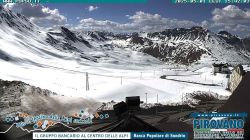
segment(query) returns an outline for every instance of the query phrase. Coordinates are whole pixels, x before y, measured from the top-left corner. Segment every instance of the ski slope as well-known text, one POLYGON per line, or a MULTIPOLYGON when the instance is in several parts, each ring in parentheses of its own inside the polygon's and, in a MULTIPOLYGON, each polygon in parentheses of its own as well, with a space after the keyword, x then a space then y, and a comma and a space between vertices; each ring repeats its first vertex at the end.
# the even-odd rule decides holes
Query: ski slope
MULTIPOLYGON (((1 18, 0 39, 0 78, 4 80, 19 80, 32 85, 55 92, 60 95, 68 97, 81 97, 87 99, 92 99, 101 102, 108 102, 112 100, 117 102, 124 100, 126 96, 141 96, 142 101, 145 101, 145 93, 148 93, 148 103, 156 103, 156 97, 159 96, 159 102, 164 104, 173 103, 180 103, 182 99, 183 94, 195 91, 212 91, 221 95, 231 95, 225 90, 227 81, 224 76, 211 76, 212 72, 211 65, 202 72, 192 72, 192 66, 188 72, 184 66, 179 66, 172 64, 165 64, 152 56, 126 48, 115 47, 112 49, 104 49, 102 46, 106 43, 97 40, 90 43, 91 48, 81 43, 74 43, 69 40, 78 50, 78 52, 70 51, 63 51, 45 41, 47 37, 47 32, 32 24, 24 17, 20 17, 7 10, 2 8, 0 13, 6 16, 1 18), (163 75, 179 75, 178 79, 193 80, 206 83, 212 81, 216 84, 221 85, 214 87, 194 84, 163 79, 159 77, 163 75), (89 79, 89 91, 86 91, 86 73, 88 73, 89 79), (94 62, 92 58, 98 58, 98 62, 94 62), (213 79, 205 78, 203 77, 210 77, 213 79), (190 76, 181 76, 185 74, 190 76), (30 27, 25 26, 30 24, 30 27)), ((57 37, 61 42, 65 41, 64 37, 68 34, 62 34, 57 37)))
POLYGON ((42 67, 27 65, 20 65, 8 63, 9 62, 0 61, 1 69, 0 74, 0 78, 6 80, 20 80, 29 84, 37 86, 46 89, 48 89, 61 95, 72 97, 82 97, 86 99, 93 99, 100 102, 108 102, 112 100, 116 101, 116 102, 124 100, 126 96, 141 96, 142 101, 145 101, 145 93, 148 93, 148 103, 156 103, 158 94, 160 103, 166 104, 173 103, 180 103, 182 95, 195 91, 211 91, 220 95, 227 96, 231 94, 226 90, 227 81, 224 75, 212 76, 212 69, 207 67, 207 71, 198 75, 190 75, 191 71, 187 73, 191 76, 182 76, 186 71, 181 72, 174 69, 170 70, 166 68, 162 70, 162 65, 150 67, 137 66, 137 69, 131 69, 125 65, 122 68, 113 64, 103 64, 107 66, 93 66, 75 65, 72 61, 70 69, 67 62, 65 67, 61 66, 53 66, 45 65, 42 67), (174 74, 172 73, 181 73, 181 76, 169 76, 172 78, 193 81, 197 81, 205 83, 210 83, 221 85, 214 87, 174 81, 158 78, 162 75, 174 74), (86 72, 88 72, 89 80, 89 86, 90 90, 86 92, 86 72))

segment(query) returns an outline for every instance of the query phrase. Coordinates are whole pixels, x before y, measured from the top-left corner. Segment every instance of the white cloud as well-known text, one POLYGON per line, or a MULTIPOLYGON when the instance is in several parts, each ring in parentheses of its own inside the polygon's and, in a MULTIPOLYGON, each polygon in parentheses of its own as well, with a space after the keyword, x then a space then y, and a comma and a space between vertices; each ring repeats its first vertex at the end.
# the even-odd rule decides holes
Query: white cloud
POLYGON ((237 6, 233 5, 229 5, 225 7, 220 9, 219 8, 215 8, 212 12, 213 17, 212 15, 211 21, 208 21, 206 20, 201 23, 202 26, 207 28, 213 31, 217 32, 223 30, 225 30, 233 34, 236 34, 240 36, 244 36, 247 34, 249 34, 250 28, 250 10, 248 9, 244 9, 246 10, 241 9, 237 6))
POLYGON ((15 12, 22 14, 30 19, 31 21, 32 22, 40 26, 45 27, 49 27, 57 25, 62 25, 66 24, 67 20, 67 19, 65 16, 61 15, 58 9, 51 9, 47 7, 45 7, 39 4, 38 5, 25 3, 19 4, 15 4, 11 3, 13 4, 6 4, 5 7, 15 12))
POLYGON ((89 19, 84 19, 80 20, 80 22, 78 26, 75 28, 77 29, 90 30, 105 31, 120 32, 124 32, 124 30, 131 31, 136 30, 132 25, 128 24, 122 24, 115 22, 107 20, 96 20, 92 18, 87 18, 89 19))
MULTIPOLYGON (((125 18, 128 18, 129 22, 125 23, 120 23, 108 20, 96 20, 92 18, 84 19, 79 18, 81 17, 76 17, 77 21, 79 21, 78 25, 74 27, 75 29, 92 30, 104 31, 121 32, 138 32, 143 31, 148 32, 161 31, 165 29, 178 28, 187 28, 195 26, 201 26, 205 28, 209 29, 215 32, 222 30, 226 30, 234 34, 238 34, 239 36, 243 36, 249 34, 250 28, 250 9, 241 9, 238 7, 233 5, 229 5, 223 8, 216 8, 212 11, 212 15, 211 19, 207 19, 199 23, 194 22, 189 20, 182 20, 170 18, 165 18, 158 14, 152 14, 139 11, 132 15, 126 15, 125 18)), ((51 27, 63 25, 67 24, 67 18, 60 13, 58 9, 51 9, 47 7, 41 5, 27 4, 6 4, 5 7, 13 11, 18 12, 28 17, 31 21, 40 26, 45 27, 51 27)), ((86 10, 93 11, 99 8, 96 6, 89 6, 86 10)))
POLYGON ((129 17, 129 19, 131 19, 133 23, 138 25, 139 26, 143 28, 143 26, 147 26, 153 30, 155 30, 160 29, 160 30, 168 28, 176 28, 183 27, 185 28, 194 26, 198 25, 195 22, 186 20, 179 20, 175 19, 163 18, 161 15, 157 14, 153 14, 145 13, 141 11, 137 12, 136 13, 136 14, 132 16, 129 17))
POLYGON ((186 20, 184 20, 170 19, 161 17, 161 15, 157 14, 153 14, 145 13, 141 11, 140 11, 135 13, 135 14, 131 16, 127 16, 130 21, 130 22, 123 24, 107 20, 97 20, 90 18, 86 19, 82 19, 77 27, 77 29, 91 30, 103 30, 117 32, 128 32, 143 31, 150 32, 157 31, 161 31, 168 28, 177 28, 181 27, 186 28, 198 25, 194 22, 186 20))
POLYGON ((94 6, 89 6, 88 9, 89 12, 91 12, 98 9, 100 7, 94 6))
POLYGON ((239 24, 230 24, 220 23, 216 23, 212 21, 210 22, 205 20, 201 23, 202 27, 209 29, 215 32, 223 31, 227 31, 235 35, 241 36, 243 37, 247 35, 247 33, 248 35, 250 31, 250 27, 249 25, 239 24))
POLYGON ((238 24, 235 26, 236 27, 232 29, 233 31, 238 32, 250 32, 250 26, 238 24))
POLYGON ((243 10, 238 7, 238 6, 233 5, 229 5, 221 9, 217 8, 213 10, 212 14, 213 14, 212 20, 217 23, 232 24, 239 24, 250 23, 250 11, 249 9, 243 10))

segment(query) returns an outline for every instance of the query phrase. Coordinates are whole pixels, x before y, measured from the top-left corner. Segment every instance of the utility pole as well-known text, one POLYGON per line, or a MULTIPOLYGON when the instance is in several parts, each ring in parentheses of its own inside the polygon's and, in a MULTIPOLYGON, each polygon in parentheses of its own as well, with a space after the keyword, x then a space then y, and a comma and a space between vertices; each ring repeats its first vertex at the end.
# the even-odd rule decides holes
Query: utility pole
POLYGON ((122 85, 122 75, 121 77, 121 87, 122 85))
POLYGON ((145 93, 146 95, 146 106, 147 104, 147 94, 149 93, 145 93))
POLYGON ((183 95, 183 91, 182 94, 182 102, 181 113, 183 110, 184 102, 183 99, 184 101, 183 97, 184 99, 183 95))
POLYGON ((156 116, 158 113, 158 95, 157 93, 157 98, 156 111, 156 116))
POLYGON ((86 72, 86 91, 89 91, 89 81, 88 72, 86 72))
POLYGON ((14 109, 14 113, 16 113, 15 105, 16 95, 15 93, 14 98, 15 96, 13 103, 14 109))
POLYGON ((158 103, 158 93, 157 95, 157 105, 158 103))

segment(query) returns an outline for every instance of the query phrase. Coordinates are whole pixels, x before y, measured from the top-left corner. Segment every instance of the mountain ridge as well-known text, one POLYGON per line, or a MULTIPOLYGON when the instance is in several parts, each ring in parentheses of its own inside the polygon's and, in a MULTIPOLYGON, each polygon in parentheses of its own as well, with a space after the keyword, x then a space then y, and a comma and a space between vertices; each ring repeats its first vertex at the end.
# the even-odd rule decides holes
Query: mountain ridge
MULTIPOLYGON (((18 38, 22 38, 21 36, 25 35, 39 44, 45 45, 49 51, 53 51, 60 54, 56 54, 46 51, 42 51, 41 55, 45 53, 49 55, 58 56, 62 53, 67 54, 71 56, 77 54, 73 57, 78 57, 89 60, 97 63, 100 56, 92 55, 88 52, 99 51, 105 54, 101 56, 106 58, 109 56, 106 52, 116 47, 125 49, 127 48, 150 55, 164 62, 175 63, 179 64, 190 65, 193 63, 203 63, 198 61, 204 61, 209 58, 213 63, 224 61, 228 63, 249 63, 250 57, 249 53, 250 49, 250 38, 244 38, 242 39, 226 31, 222 31, 218 33, 215 33, 198 26, 187 29, 188 28, 180 28, 168 29, 159 32, 145 33, 126 33, 116 34, 111 32, 93 31, 80 31, 72 30, 62 26, 57 30, 53 30, 45 31, 29 21, 26 17, 20 14, 16 14, 6 9, 2 6, 0 6, 0 24, 4 25, 2 29, 2 33, 6 33, 14 30, 13 35, 9 33, 9 37, 14 35, 18 38), (59 52, 55 51, 59 49, 59 52)), ((19 40, 19 45, 25 47, 30 46, 34 46, 34 50, 38 48, 27 41, 23 43, 19 40)), ((8 53, 8 49, 2 50, 0 49, 2 55, 6 53, 6 56, 13 57, 8 53)), ((7 60, 7 57, 2 57, 1 55, 0 59, 7 60)), ((39 51, 43 50, 43 48, 38 50, 39 51)))

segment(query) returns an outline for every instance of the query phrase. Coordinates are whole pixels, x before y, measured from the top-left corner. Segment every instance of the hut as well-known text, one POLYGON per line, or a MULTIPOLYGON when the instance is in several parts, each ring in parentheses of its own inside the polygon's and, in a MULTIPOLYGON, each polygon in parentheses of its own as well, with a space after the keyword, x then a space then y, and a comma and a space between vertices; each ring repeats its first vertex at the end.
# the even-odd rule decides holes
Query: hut
POLYGON ((213 72, 214 74, 219 73, 226 74, 230 73, 229 66, 227 63, 223 64, 223 63, 218 64, 214 63, 213 66, 213 72))

